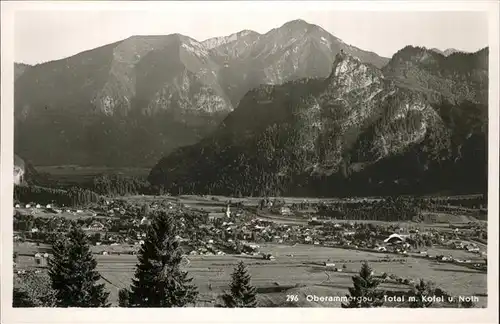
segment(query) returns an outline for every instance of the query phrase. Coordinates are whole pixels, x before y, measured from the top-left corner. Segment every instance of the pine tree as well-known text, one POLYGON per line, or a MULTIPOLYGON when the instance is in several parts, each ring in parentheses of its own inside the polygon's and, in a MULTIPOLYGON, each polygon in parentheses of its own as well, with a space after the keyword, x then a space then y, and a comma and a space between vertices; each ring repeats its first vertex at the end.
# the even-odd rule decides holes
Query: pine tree
POLYGON ((128 307, 129 305, 130 293, 128 289, 120 289, 119 292, 119 307, 128 307))
POLYGON ((104 284, 97 283, 101 277, 96 270, 97 263, 92 255, 86 234, 79 228, 73 227, 65 237, 57 239, 54 243, 52 249, 53 256, 49 260, 48 265, 52 288, 56 291, 56 307, 110 307, 107 301, 109 294, 104 288, 104 284))
POLYGON ((232 275, 232 282, 230 288, 230 292, 223 295, 222 298, 224 303, 224 307, 232 308, 241 307, 257 307, 256 294, 256 289, 250 283, 251 278, 247 271, 245 264, 243 262, 239 262, 232 275))
POLYGON ((180 269, 180 264, 183 257, 183 252, 180 246, 179 241, 175 238, 177 234, 177 228, 173 217, 164 211, 154 213, 152 223, 149 227, 145 241, 140 250, 138 256, 139 264, 136 266, 135 277, 132 284, 130 295, 130 307, 183 307, 194 303, 198 294, 197 288, 191 284, 193 279, 188 277, 188 273, 180 269))
POLYGON ((366 261, 362 266, 358 276, 352 276, 353 287, 348 289, 350 294, 346 296, 349 300, 348 303, 342 304, 342 308, 364 308, 379 307, 383 305, 383 293, 377 289, 380 282, 372 276, 372 270, 366 261))
POLYGON ((419 283, 412 288, 409 293, 410 301, 410 308, 426 308, 432 306, 432 300, 427 300, 426 297, 430 297, 434 295, 434 285, 430 282, 426 282, 422 279, 420 279, 419 283))

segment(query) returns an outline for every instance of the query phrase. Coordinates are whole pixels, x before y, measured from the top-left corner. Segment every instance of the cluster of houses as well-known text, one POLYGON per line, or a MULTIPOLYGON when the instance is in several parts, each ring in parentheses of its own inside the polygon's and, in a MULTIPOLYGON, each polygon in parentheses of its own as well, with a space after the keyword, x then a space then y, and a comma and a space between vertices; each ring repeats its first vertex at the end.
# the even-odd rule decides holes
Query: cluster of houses
POLYGON ((455 249, 464 250, 465 250, 472 253, 477 253, 477 254, 481 253, 479 247, 475 243, 459 241, 453 241, 455 242, 450 242, 449 246, 455 249))
MULTIPOLYGON (((217 255, 225 255, 226 253, 220 249, 220 245, 216 243, 215 244, 213 239, 209 239, 209 240, 205 242, 200 244, 192 250, 189 254, 190 255, 204 255, 208 256, 217 255)), ((227 242, 232 244, 232 239, 231 242, 227 242)))
POLYGON ((22 205, 18 203, 13 207, 20 209, 21 208, 28 209, 32 209, 34 208, 39 209, 43 208, 47 209, 51 209, 52 207, 51 203, 44 206, 41 205, 36 203, 30 204, 30 203, 23 205, 22 205))
POLYGON ((356 224, 352 223, 343 223, 329 224, 329 226, 335 230, 333 232, 322 226, 315 226, 314 221, 316 217, 312 217, 309 225, 291 225, 283 224, 260 218, 251 218, 243 221, 241 217, 233 217, 234 215, 229 218, 225 217, 225 220, 217 223, 214 222, 200 225, 200 229, 204 229, 206 234, 199 240, 199 244, 194 249, 193 254, 216 254, 226 248, 223 243, 232 244, 234 239, 251 242, 262 242, 284 244, 305 244, 335 246, 341 246, 358 248, 360 247, 371 248, 375 251, 387 251, 400 252, 406 254, 410 246, 405 241, 409 234, 395 234, 391 235, 385 240, 381 240, 380 244, 372 244, 367 241, 361 241, 355 237, 357 231, 356 224), (222 246, 219 252, 213 246, 222 246))
MULTIPOLYGON (((57 208, 55 205, 51 204, 42 205, 37 203, 33 203, 23 204, 18 203, 14 205, 14 208, 20 210, 30 210, 32 215, 33 214, 37 214, 35 213, 42 211, 55 214, 60 214, 64 212, 67 213, 76 214, 80 214, 84 212, 82 209, 66 208, 57 208)), ((93 213, 93 216, 96 216, 98 214, 93 213)))
MULTIPOLYGON (((318 217, 312 216, 308 224, 287 225, 256 217, 240 208, 232 210, 229 205, 220 213, 205 213, 207 217, 196 219, 189 230, 184 230, 187 222, 181 217, 182 230, 180 234, 185 238, 178 237, 184 245, 191 247, 190 255, 223 255, 227 253, 237 253, 258 256, 266 260, 273 260, 273 255, 260 253, 257 243, 262 242, 285 244, 305 244, 369 249, 373 251, 397 253, 407 255, 412 252, 408 240, 423 235, 437 239, 442 243, 456 236, 456 232, 445 234, 439 231, 420 233, 416 230, 393 228, 370 224, 371 228, 361 224, 318 220, 318 217), (358 235, 362 232, 368 234, 358 235)), ((91 210, 93 216, 109 216, 98 219, 93 218, 82 227, 89 232, 106 234, 94 244, 98 245, 107 244, 116 245, 120 244, 141 245, 146 237, 145 228, 152 221, 141 211, 142 206, 119 201, 110 201, 91 210)), ((311 203, 291 208, 279 203, 266 201, 265 207, 280 215, 290 215, 298 208, 311 208, 311 203)), ((183 210, 183 205, 170 202, 159 204, 151 204, 149 209, 165 208, 174 212, 183 210)), ((466 244, 462 242, 454 244, 455 248, 465 249, 470 252, 479 253, 479 248, 474 244, 466 244)), ((45 206, 27 204, 25 208, 33 209, 59 210, 50 204, 45 206)), ((35 227, 30 230, 34 233, 44 229, 35 227)), ((440 256, 442 261, 451 261, 446 257, 440 256)), ((424 250, 419 253, 429 258, 424 250)), ((15 208, 23 208, 18 203, 15 208)), ((80 209, 73 213, 82 213, 80 209)), ((463 260, 450 260, 458 262, 463 260)))
MULTIPOLYGON (((371 248, 375 251, 379 251, 383 252, 387 251, 406 254, 410 247, 406 240, 410 235, 395 233, 375 244, 355 238, 358 230, 355 223, 328 223, 329 228, 322 226, 323 222, 315 223, 317 217, 312 217, 308 225, 304 225, 296 224, 292 225, 282 224, 265 219, 259 218, 252 218, 242 221, 242 217, 233 217, 234 215, 229 218, 225 217, 223 222, 203 224, 199 227, 206 230, 207 235, 200 241, 200 245, 195 253, 201 254, 208 253, 214 253, 211 249, 211 242, 215 240, 219 245, 223 242, 230 242, 236 238, 242 241, 275 243, 282 244, 305 244, 335 246, 343 246, 351 248, 371 248)), ((371 235, 376 235, 372 231, 371 235)))

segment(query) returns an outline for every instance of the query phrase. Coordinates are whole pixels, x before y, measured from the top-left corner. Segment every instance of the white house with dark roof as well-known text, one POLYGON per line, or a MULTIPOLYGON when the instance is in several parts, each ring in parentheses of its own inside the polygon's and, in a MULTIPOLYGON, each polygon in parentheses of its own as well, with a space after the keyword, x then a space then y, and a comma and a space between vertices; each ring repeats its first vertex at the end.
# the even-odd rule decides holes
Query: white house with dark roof
POLYGON ((384 240, 385 243, 397 244, 406 241, 407 235, 403 235, 395 233, 394 233, 389 236, 389 237, 384 240))

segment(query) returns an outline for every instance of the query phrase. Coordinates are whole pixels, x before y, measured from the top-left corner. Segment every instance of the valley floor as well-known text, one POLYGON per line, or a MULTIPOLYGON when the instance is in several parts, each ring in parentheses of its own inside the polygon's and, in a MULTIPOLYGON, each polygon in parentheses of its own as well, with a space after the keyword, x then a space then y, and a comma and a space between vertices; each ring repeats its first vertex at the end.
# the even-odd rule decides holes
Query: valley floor
MULTIPOLYGON (((232 270, 239 261, 245 261, 259 294, 259 305, 273 307, 293 306, 298 307, 340 307, 340 302, 311 302, 306 299, 306 295, 315 295, 319 297, 345 296, 352 285, 352 276, 360 270, 363 261, 368 261, 377 275, 385 273, 417 282, 421 278, 433 281, 436 285, 454 296, 477 296, 476 307, 485 307, 487 303, 487 273, 473 268, 423 257, 415 253, 404 255, 308 244, 292 244, 261 243, 259 252, 272 254, 276 259, 267 261, 260 256, 234 254, 220 255, 188 255, 184 267, 194 279, 200 293, 198 306, 213 307, 220 295, 229 288, 232 270), (334 263, 338 271, 333 271, 325 267, 324 262, 334 263), (286 295, 299 295, 298 300, 288 301, 286 295)), ((119 289, 130 286, 137 260, 137 255, 113 253, 136 249, 132 244, 92 246, 98 263, 98 269, 110 293, 110 301, 117 307, 119 289), (103 255, 103 251, 108 251, 109 255, 103 255)), ((186 208, 217 213, 222 213, 228 201, 235 203, 241 201, 244 206, 256 206, 259 198, 240 199, 228 197, 201 196, 159 197, 138 195, 124 198, 131 202, 146 201, 150 202, 159 200, 182 202, 186 208)), ((49 251, 50 247, 44 244, 37 245, 32 242, 15 242, 14 251, 18 253, 17 269, 37 268, 33 256, 37 252, 49 251)), ((480 256, 465 251, 434 247, 426 249, 429 255, 444 255, 480 262, 480 256)), ((307 224, 308 218, 293 216, 276 215, 264 212, 257 212, 257 217, 279 223, 300 224, 307 224)), ((464 217, 452 217, 448 214, 447 223, 425 223, 397 222, 398 226, 421 226, 421 228, 434 228, 446 231, 450 230, 450 221, 456 220, 457 224, 467 222, 464 217)), ((382 283, 382 288, 389 290, 408 290, 408 286, 399 282, 382 283)), ((60 215, 66 217, 91 217, 84 212, 79 215, 72 214, 60 215)), ((40 212, 36 217, 48 217, 44 213, 40 212)), ((480 244, 481 251, 486 251, 486 245, 480 244)), ((288 203, 301 200, 287 198, 288 203)))
MULTIPOLYGON (((438 286, 455 296, 479 296, 476 307, 485 307, 487 303, 487 273, 448 263, 442 263, 434 260, 411 256, 405 257, 398 255, 298 244, 293 246, 277 244, 260 244, 260 251, 267 253, 272 253, 277 259, 264 261, 261 257, 240 255, 206 256, 196 255, 188 257, 188 262, 184 267, 194 279, 194 281, 200 292, 199 306, 213 306, 218 296, 229 288, 232 272, 237 262, 244 261, 252 277, 252 283, 257 287, 261 304, 275 307, 287 306, 286 295, 295 294, 300 296, 296 306, 319 307, 339 307, 340 303, 311 303, 306 300, 306 294, 326 297, 333 296, 345 296, 352 284, 352 276, 359 271, 362 263, 367 260, 377 275, 386 273, 416 281, 422 278, 433 281, 438 286), (323 264, 327 261, 339 267, 345 266, 342 272, 334 272, 326 269, 323 264)), ((137 261, 137 255, 96 255, 98 270, 102 276, 110 293, 110 301, 117 307, 119 289, 129 287, 137 261)), ((29 246, 25 243, 15 249, 21 254, 27 255, 29 251, 44 250, 44 247, 29 246)), ((398 283, 383 283, 381 288, 392 290, 407 290, 408 286, 398 283)), ((33 258, 21 255, 18 268, 34 267, 33 258)), ((462 251, 447 251, 452 255, 462 251)), ((437 250, 433 253, 442 252, 437 250)))

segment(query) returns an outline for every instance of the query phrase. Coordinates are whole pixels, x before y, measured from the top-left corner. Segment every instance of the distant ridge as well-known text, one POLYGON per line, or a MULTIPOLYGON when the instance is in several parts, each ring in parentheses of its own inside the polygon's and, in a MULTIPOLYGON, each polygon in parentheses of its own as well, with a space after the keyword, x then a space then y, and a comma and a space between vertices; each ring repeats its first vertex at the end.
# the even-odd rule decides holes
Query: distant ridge
POLYGON ((432 48, 431 50, 436 52, 445 56, 448 56, 455 53, 469 53, 471 52, 461 51, 453 48, 449 48, 443 51, 440 50, 436 48, 432 48))

